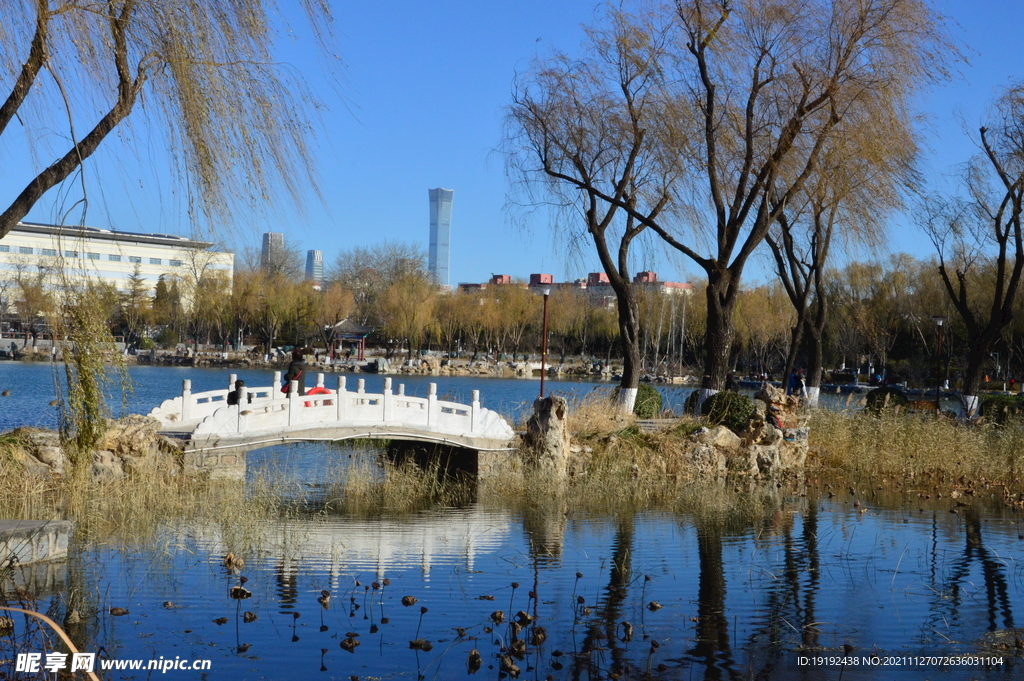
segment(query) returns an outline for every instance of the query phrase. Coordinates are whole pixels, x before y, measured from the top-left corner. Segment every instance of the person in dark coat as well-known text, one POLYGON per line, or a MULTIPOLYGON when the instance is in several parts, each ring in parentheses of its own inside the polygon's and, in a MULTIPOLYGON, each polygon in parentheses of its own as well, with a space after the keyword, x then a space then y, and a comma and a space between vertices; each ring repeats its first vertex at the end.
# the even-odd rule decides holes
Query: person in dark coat
POLYGON ((288 394, 291 380, 296 380, 298 385, 298 395, 305 395, 305 365, 303 353, 297 348, 292 351, 292 360, 284 377, 284 384, 281 391, 288 394))
MULTIPOLYGON (((245 381, 240 379, 235 381, 235 389, 227 394, 227 405, 231 406, 239 405, 242 389, 245 385, 245 381)), ((246 395, 248 403, 251 403, 253 399, 253 395, 250 393, 246 395)))

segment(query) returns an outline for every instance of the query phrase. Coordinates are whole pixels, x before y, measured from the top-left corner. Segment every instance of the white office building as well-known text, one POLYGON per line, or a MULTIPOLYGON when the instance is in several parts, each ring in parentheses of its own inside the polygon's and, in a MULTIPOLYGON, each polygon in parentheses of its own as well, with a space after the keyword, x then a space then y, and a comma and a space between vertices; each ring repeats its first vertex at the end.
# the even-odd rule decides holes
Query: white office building
POLYGON ((17 279, 20 273, 35 273, 61 267, 74 276, 77 272, 113 284, 120 290, 127 291, 129 278, 137 270, 152 291, 161 276, 195 277, 198 272, 223 273, 229 291, 233 274, 234 254, 209 250, 213 244, 173 235, 124 232, 90 227, 71 227, 19 222, 13 230, 0 239, 0 279, 9 281, 17 279))

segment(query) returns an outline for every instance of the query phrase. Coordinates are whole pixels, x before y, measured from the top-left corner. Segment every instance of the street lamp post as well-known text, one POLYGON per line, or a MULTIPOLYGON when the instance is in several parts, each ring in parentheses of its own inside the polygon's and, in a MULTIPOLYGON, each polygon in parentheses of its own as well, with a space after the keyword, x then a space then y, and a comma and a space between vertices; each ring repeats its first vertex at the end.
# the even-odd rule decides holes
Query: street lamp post
POLYGON ((940 392, 942 381, 941 361, 942 351, 942 341, 943 325, 945 320, 945 316, 932 316, 932 320, 937 324, 937 340, 936 363, 936 412, 941 414, 940 392))
MULTIPOLYGON (((990 353, 990 357, 994 358, 996 367, 996 371, 997 381, 998 381, 1002 371, 999 352, 990 353)), ((1003 390, 1005 393, 1005 379, 1003 382, 1003 390)))
POLYGON ((544 399, 544 386, 546 371, 546 359, 548 335, 548 326, 547 322, 548 316, 548 300, 551 290, 551 286, 544 286, 540 288, 543 297, 543 311, 542 334, 541 363, 540 394, 540 398, 544 399))

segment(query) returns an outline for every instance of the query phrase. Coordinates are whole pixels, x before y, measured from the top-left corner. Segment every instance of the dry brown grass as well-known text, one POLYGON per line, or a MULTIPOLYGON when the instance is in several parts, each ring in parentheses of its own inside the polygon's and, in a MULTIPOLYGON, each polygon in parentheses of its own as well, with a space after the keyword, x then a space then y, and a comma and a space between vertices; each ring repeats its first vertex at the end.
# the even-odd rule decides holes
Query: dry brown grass
POLYGON ((1002 428, 990 426, 965 426, 952 420, 902 415, 886 415, 875 417, 863 414, 853 415, 820 411, 813 416, 810 425, 810 445, 814 461, 821 465, 853 474, 910 476, 935 473, 953 477, 966 476, 976 479, 982 478, 1010 482, 1019 477, 1021 465, 1024 461, 1024 423, 1018 422, 1002 428))
POLYGON ((472 481, 459 477, 444 476, 436 465, 423 469, 418 468, 411 460, 399 465, 385 461, 382 469, 363 460, 338 472, 336 483, 330 486, 330 494, 324 508, 330 512, 359 515, 406 514, 433 507, 451 507, 464 505, 472 501, 474 494, 472 481))
POLYGON ((87 471, 78 476, 60 477, 56 476, 36 477, 25 474, 20 465, 5 457, 0 473, 0 505, 6 518, 69 519, 75 524, 76 537, 88 541, 142 541, 151 539, 170 523, 181 521, 212 521, 235 527, 233 535, 242 536, 260 520, 281 514, 282 502, 270 489, 257 487, 257 492, 247 494, 245 483, 240 481, 212 481, 202 478, 186 478, 173 470, 157 471, 147 475, 132 475, 116 481, 101 482, 92 480, 87 471))
POLYGON ((584 396, 570 400, 569 405, 568 423, 570 430, 574 435, 585 438, 620 431, 634 424, 636 420, 634 414, 621 414, 614 406, 611 389, 603 387, 596 387, 584 396))

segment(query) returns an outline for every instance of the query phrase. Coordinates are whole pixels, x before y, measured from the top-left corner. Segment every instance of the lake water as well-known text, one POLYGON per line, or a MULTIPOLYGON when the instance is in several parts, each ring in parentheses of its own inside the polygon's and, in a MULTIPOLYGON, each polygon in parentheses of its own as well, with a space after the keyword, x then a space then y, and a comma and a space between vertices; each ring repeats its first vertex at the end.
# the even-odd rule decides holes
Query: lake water
MULTIPOLYGON (((274 371, 259 370, 148 366, 132 366, 128 369, 134 390, 127 396, 123 411, 121 396, 112 394, 109 401, 113 413, 146 413, 164 400, 181 394, 182 380, 191 379, 193 393, 228 387, 230 373, 235 373, 251 387, 271 385, 274 371)), ((439 397, 469 404, 473 390, 480 390, 482 405, 516 421, 528 414, 539 391, 539 380, 497 378, 396 375, 392 377, 396 390, 399 383, 405 383, 407 394, 426 397, 430 383, 437 383, 439 397)), ((46 363, 0 362, 0 390, 11 389, 10 397, 0 399, 0 431, 24 425, 55 428, 57 424, 57 409, 48 404, 55 398, 53 365, 46 363)), ((546 393, 581 399, 594 389, 610 390, 615 384, 600 382, 545 380, 546 393)), ((664 408, 679 411, 693 388, 659 384, 664 400, 664 408)), ((381 392, 385 376, 373 374, 346 374, 349 390, 354 390, 357 379, 365 379, 367 392, 381 392)), ((338 374, 327 373, 324 384, 332 390, 336 387, 338 374)), ((63 365, 57 364, 58 378, 63 379, 63 365)), ((307 382, 307 388, 315 384, 315 373, 307 382)))
MULTIPOLYGON (((169 670, 165 678, 298 681, 308 679, 500 679, 503 654, 520 669, 522 679, 762 679, 767 680, 1024 679, 1024 659, 1006 630, 1019 626, 1024 593, 1024 524, 1019 513, 977 502, 960 508, 952 500, 855 502, 814 489, 768 487, 748 493, 701 488, 708 497, 728 499, 704 510, 618 509, 583 513, 549 498, 504 502, 481 498, 460 508, 434 508, 417 513, 358 516, 331 512, 326 482, 348 463, 347 450, 312 443, 263 449, 249 454, 248 485, 267 480, 310 511, 242 528, 231 518, 209 523, 167 523, 145 543, 115 537, 74 542, 67 564, 59 564, 38 592, 37 608, 62 618, 71 593, 89 603, 74 633, 92 651, 117 660, 209 659, 208 672, 169 670), (246 566, 235 574, 223 564, 229 550, 244 558, 246 566), (509 623, 520 610, 532 619, 521 632, 509 623), (471 677, 467 662, 475 647, 482 667, 471 677), (250 599, 230 598, 243 576, 250 599), (331 596, 328 609, 316 600, 325 589, 331 596), (761 512, 746 512, 753 494, 761 512)), ((4 428, 29 423, 48 425, 52 380, 47 365, 0 364, 0 380, 13 397, 1 400, 4 428)), ((459 399, 480 388, 485 406, 514 414, 534 397, 535 381, 402 377, 409 393, 424 394, 429 381, 459 399)), ((226 371, 140 367, 131 369, 138 386, 128 408, 142 413, 179 390, 181 378, 192 378, 195 391, 226 385, 226 371)), ((0 635, 0 679, 38 679, 12 669, 13 653, 43 648, 39 631, 18 616, 12 636, 0 635)), ((156 671, 112 672, 105 678, 164 679, 156 671)), ((269 383, 270 372, 239 372, 250 386, 269 383)), ((593 384, 552 382, 552 390, 589 391, 593 384)), ((368 390, 378 390, 383 377, 366 375, 368 390)))
MULTIPOLYGON (((1020 520, 994 511, 866 507, 781 491, 757 518, 726 510, 693 514, 649 510, 583 514, 546 505, 529 512, 481 502, 461 508, 439 508, 407 515, 366 517, 313 513, 248 529, 260 537, 257 548, 241 550, 226 522, 167 526, 145 545, 92 543, 74 547, 65 583, 43 597, 38 608, 60 614, 70 589, 80 589, 99 612, 77 627, 79 636, 114 659, 210 659, 208 672, 169 671, 166 678, 299 680, 308 679, 465 679, 469 655, 475 647, 482 656, 481 678, 499 679, 501 650, 522 639, 521 679, 839 679, 840 667, 801 666, 800 657, 847 662, 842 679, 1012 679, 1024 676, 1020 651, 984 649, 986 635, 1016 626, 1024 589, 1020 520), (228 550, 244 556, 246 566, 235 575, 222 564, 228 550), (252 597, 234 601, 229 593, 243 575, 252 597), (508 622, 521 610, 533 620, 517 635, 508 622), (936 655, 946 658, 945 665, 913 664, 936 655), (416 638, 429 642, 430 650, 409 648, 416 638), (317 602, 323 590, 330 593, 329 609, 317 602), (535 625, 546 629, 546 640, 534 640, 535 625), (351 653, 342 648, 346 639, 359 642, 351 653), (129 614, 112 617, 111 607, 125 608, 129 614), (505 614, 500 625, 491 616, 498 609, 505 614)), ((303 444, 253 453, 249 475, 320 469, 332 465, 338 451, 303 444)), ((15 640, 34 640, 19 618, 15 640)), ((11 641, 0 638, 0 659, 10 654, 11 641)), ((146 672, 112 678, 164 678, 146 672)))
MULTIPOLYGON (((260 370, 149 366, 131 366, 128 370, 133 390, 125 397, 112 393, 108 400, 113 414, 147 413, 164 400, 181 394, 182 379, 191 379, 193 393, 228 387, 230 373, 235 373, 251 387, 271 385, 274 371, 260 370)), ((0 397, 0 432, 19 426, 57 428, 57 409, 49 404, 55 397, 55 376, 63 382, 63 364, 2 361, 0 365, 0 391, 10 389, 10 397, 0 397)), ((468 404, 473 390, 480 390, 482 405, 518 422, 526 419, 539 392, 539 379, 524 379, 394 375, 393 384, 405 383, 407 394, 423 397, 427 395, 429 383, 437 383, 439 396, 468 404)), ((607 382, 548 379, 545 383, 546 392, 574 399, 583 398, 593 390, 611 390, 616 384, 607 382)), ((654 384, 663 397, 663 408, 681 413, 686 399, 693 390, 690 386, 654 384)), ((367 392, 378 392, 382 390, 384 376, 372 374, 345 374, 348 378, 348 390, 354 390, 357 379, 365 379, 367 392)), ((855 395, 821 395, 821 406, 831 409, 844 409, 861 398, 855 395)), ((337 374, 325 374, 325 385, 332 390, 337 386, 337 374)), ((308 388, 315 379, 307 381, 308 388)))

